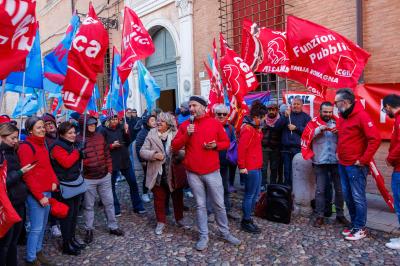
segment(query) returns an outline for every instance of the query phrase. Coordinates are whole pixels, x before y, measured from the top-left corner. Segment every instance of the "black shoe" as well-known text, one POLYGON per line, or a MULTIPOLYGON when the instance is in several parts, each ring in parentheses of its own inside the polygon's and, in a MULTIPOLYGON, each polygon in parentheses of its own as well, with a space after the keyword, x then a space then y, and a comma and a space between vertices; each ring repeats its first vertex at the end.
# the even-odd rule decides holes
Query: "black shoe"
POLYGON ((86 232, 84 242, 87 244, 89 244, 93 242, 93 230, 86 230, 86 232))
POLYGON ((134 210, 134 213, 139 214, 144 214, 148 212, 144 209, 140 209, 142 210, 134 210))
POLYGON ((124 234, 124 233, 121 229, 117 228, 118 229, 110 229, 109 232, 110 234, 118 236, 123 236, 124 234))
POLYGON ((258 226, 254 224, 252 220, 242 220, 241 225, 241 229, 246 232, 256 234, 258 234, 262 231, 257 227, 258 226))
POLYGON ((80 242, 75 238, 73 238, 71 242, 72 246, 73 246, 77 249, 81 250, 85 248, 86 246, 86 244, 80 242))
POLYGON ((315 227, 320 227, 324 224, 324 220, 323 217, 317 217, 314 222, 313 225, 315 227))
POLYGON ((351 224, 350 223, 344 216, 337 216, 336 218, 336 222, 343 225, 347 226, 351 224))
POLYGON ((80 254, 80 250, 75 248, 71 243, 70 241, 64 241, 63 244, 63 254, 72 255, 76 256, 80 254))

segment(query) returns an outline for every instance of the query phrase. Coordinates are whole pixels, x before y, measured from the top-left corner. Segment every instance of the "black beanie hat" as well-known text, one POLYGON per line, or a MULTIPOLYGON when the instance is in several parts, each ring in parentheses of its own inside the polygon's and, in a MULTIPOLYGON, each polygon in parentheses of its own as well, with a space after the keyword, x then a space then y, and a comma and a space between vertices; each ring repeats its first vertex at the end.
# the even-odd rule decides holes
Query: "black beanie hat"
POLYGON ((189 100, 190 101, 195 101, 206 107, 208 106, 206 105, 208 105, 206 100, 205 100, 203 96, 198 95, 194 95, 190 97, 189 100))

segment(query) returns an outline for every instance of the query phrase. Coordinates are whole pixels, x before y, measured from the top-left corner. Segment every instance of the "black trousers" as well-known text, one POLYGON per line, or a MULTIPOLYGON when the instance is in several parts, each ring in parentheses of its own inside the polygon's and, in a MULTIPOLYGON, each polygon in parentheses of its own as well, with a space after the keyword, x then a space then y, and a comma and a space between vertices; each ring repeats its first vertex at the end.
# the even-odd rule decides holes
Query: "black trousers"
MULTIPOLYGON (((1 266, 5 265, 9 266, 17 266, 17 245, 19 237, 24 225, 23 221, 17 223, 12 226, 4 237, 0 239, 0 264, 1 266)), ((22 219, 25 215, 25 204, 19 204, 21 205, 14 206, 14 208, 18 214, 22 219)))
POLYGON ((64 199, 60 196, 60 201, 68 205, 69 209, 67 217, 63 219, 60 219, 60 225, 63 241, 68 242, 66 241, 71 241, 75 236, 75 231, 77 223, 77 218, 79 210, 79 207, 81 203, 81 199, 82 195, 78 195, 74 197, 69 199, 64 199))

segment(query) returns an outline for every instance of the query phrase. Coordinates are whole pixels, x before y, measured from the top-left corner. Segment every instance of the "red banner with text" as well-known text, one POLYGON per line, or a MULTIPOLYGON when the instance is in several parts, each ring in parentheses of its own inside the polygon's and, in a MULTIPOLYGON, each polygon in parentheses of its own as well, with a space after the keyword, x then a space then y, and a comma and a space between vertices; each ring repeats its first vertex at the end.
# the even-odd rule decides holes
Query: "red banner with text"
MULTIPOLYGON (((389 83, 387 84, 361 84, 356 87, 355 92, 356 96, 361 102, 379 129, 380 133, 382 139, 390 139, 392 134, 393 120, 386 116, 382 111, 382 101, 385 96, 389 94, 400 94, 400 83, 389 83)), ((290 104, 295 97, 301 98, 303 102, 303 111, 307 113, 312 117, 317 116, 320 105, 323 101, 331 101, 333 104, 336 90, 328 89, 326 92, 326 96, 325 100, 318 97, 310 93, 306 92, 289 91, 283 94, 284 96, 284 102, 290 104)), ((335 107, 334 111, 337 116, 337 110, 335 107)))

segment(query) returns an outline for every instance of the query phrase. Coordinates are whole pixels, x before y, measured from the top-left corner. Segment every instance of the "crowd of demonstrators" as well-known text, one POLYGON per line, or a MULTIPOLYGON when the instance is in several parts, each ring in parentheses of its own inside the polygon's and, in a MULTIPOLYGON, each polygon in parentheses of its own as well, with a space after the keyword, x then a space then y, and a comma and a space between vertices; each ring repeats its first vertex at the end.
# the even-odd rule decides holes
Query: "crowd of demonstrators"
POLYGON ((171 143, 175 136, 177 131, 175 117, 168 113, 163 112, 158 115, 156 128, 152 128, 148 133, 143 144, 140 149, 140 157, 147 162, 145 179, 146 187, 153 192, 154 198, 154 207, 157 223, 154 234, 161 235, 166 224, 166 207, 169 197, 172 198, 175 220, 178 226, 182 227, 186 226, 183 220, 183 189, 174 187, 172 166, 173 162, 177 156, 184 156, 180 150, 173 154, 171 147, 171 143))
POLYGON ((77 140, 83 144, 83 165, 82 174, 88 187, 84 195, 84 213, 83 213, 85 228, 85 243, 88 244, 92 243, 94 238, 93 233, 94 225, 94 207, 97 194, 104 207, 104 210, 107 221, 107 226, 111 235, 121 236, 125 233, 118 227, 118 223, 115 214, 113 195, 111 178, 112 170, 112 162, 108 144, 106 142, 103 135, 96 131, 98 122, 96 118, 92 116, 87 117, 86 123, 84 126, 84 117, 82 116, 79 121, 81 132, 86 131, 85 140, 83 140, 83 134, 78 135, 77 140))
MULTIPOLYGON (((240 226, 243 231, 250 233, 261 233, 252 216, 261 189, 271 183, 292 187, 292 159, 302 148, 302 136, 309 138, 307 150, 303 157, 311 160, 316 180, 314 226, 321 227, 325 222, 324 217, 331 208, 332 185, 334 189, 336 216, 336 222, 347 227, 341 232, 346 240, 358 240, 367 236, 365 225, 367 216, 366 191, 366 178, 369 170, 368 165, 380 144, 379 131, 350 89, 339 89, 334 103, 339 113, 339 119, 333 115, 333 104, 329 102, 322 103, 317 117, 311 118, 303 112, 301 99, 295 98, 284 111, 275 104, 264 105, 257 101, 252 104, 248 116, 244 117, 241 128, 235 129, 228 120, 229 108, 223 104, 215 105, 211 116, 207 111, 207 102, 203 97, 194 95, 173 114, 164 112, 159 109, 148 112, 139 118, 135 109, 128 109, 126 120, 121 121, 115 111, 110 110, 100 126, 97 117, 74 115, 71 121, 58 124, 55 117, 47 113, 40 117, 30 117, 25 121, 26 139, 20 143, 16 123, 5 116, 0 116, 0 162, 7 159, 8 165, 6 183, 8 196, 13 206, 23 221, 16 223, 0 241, 0 265, 15 265, 17 260, 17 241, 24 230, 24 219, 29 226, 27 237, 26 260, 28 265, 44 265, 49 263, 42 251, 44 235, 48 220, 50 205, 54 198, 68 206, 67 216, 59 219, 63 243, 62 250, 64 254, 77 255, 94 241, 95 202, 98 196, 104 209, 109 234, 122 237, 125 233, 119 227, 117 217, 122 214, 116 191, 117 178, 120 173, 125 177, 129 186, 130 198, 135 213, 142 214, 146 212, 142 201, 150 202, 150 191, 154 196, 154 208, 156 219, 155 234, 162 235, 165 228, 171 198, 176 226, 188 228, 184 218, 184 188, 189 186, 194 196, 199 237, 194 247, 200 251, 206 249, 209 241, 208 210, 213 213, 222 239, 234 245, 240 245, 241 241, 231 234, 228 223, 228 217, 234 222, 239 220, 230 200, 235 174, 238 167, 244 189, 240 226), (136 142, 136 154, 144 169, 143 192, 140 196, 129 148, 134 138, 136 142), (84 238, 85 245, 78 240, 75 234, 79 207, 83 204, 84 238), (228 151, 237 142, 237 165, 228 160, 228 151), (344 201, 349 211, 350 222, 344 217, 344 201), (85 184, 85 189, 76 183, 85 184), (283 169, 282 181, 279 173, 283 169)), ((387 161, 388 166, 393 166, 392 185, 396 213, 400 221, 400 95, 389 95, 384 98, 382 111, 395 120, 395 124, 387 161)), ((400 238, 394 238, 385 246, 400 250, 400 238)), ((50 219, 49 224, 58 228, 55 219, 50 219)))
POLYGON ((193 192, 196 203, 197 223, 199 229, 200 237, 194 248, 200 251, 207 248, 209 239, 208 234, 207 207, 206 209, 207 196, 210 200, 217 224, 222 238, 234 245, 240 245, 241 241, 231 234, 228 225, 228 220, 224 203, 224 190, 220 173, 219 151, 226 150, 229 146, 229 140, 222 125, 214 118, 206 115, 207 102, 202 96, 191 96, 189 102, 189 108, 192 118, 181 124, 176 136, 172 142, 172 150, 177 153, 180 149, 185 148, 185 154, 184 163, 187 173, 188 182, 193 192), (201 158, 201 164, 198 162, 201 158))
MULTIPOLYGON (((144 174, 144 176, 146 176, 147 168, 147 161, 140 156, 140 151, 150 130, 156 127, 157 125, 157 119, 155 115, 148 115, 146 116, 142 116, 143 124, 142 122, 142 127, 137 135, 136 140, 135 146, 136 154, 138 159, 141 164, 144 174)), ((142 190, 143 192, 142 199, 145 203, 150 202, 150 197, 148 189, 146 186, 146 182, 145 177, 142 183, 142 190)))
POLYGON ((23 179, 27 186, 29 191, 26 201, 27 213, 29 214, 27 218, 30 225, 29 231, 27 235, 26 252, 26 260, 28 264, 37 265, 38 261, 42 264, 49 263, 42 251, 44 235, 48 219, 50 208, 49 201, 52 192, 56 191, 58 184, 58 180, 51 164, 49 155, 45 143, 45 129, 44 122, 41 118, 35 117, 31 117, 26 120, 25 125, 28 135, 25 141, 19 146, 18 155, 21 165, 25 166, 30 165, 35 165, 32 169, 23 174, 23 179))
MULTIPOLYGON (((386 159, 387 167, 393 167, 393 171, 392 175, 391 186, 393 194, 395 211, 400 225, 400 95, 392 94, 385 97, 382 102, 383 106, 382 111, 386 113, 390 118, 395 119, 392 136, 389 149, 389 153, 386 159)), ((390 239, 390 242, 386 243, 386 247, 394 249, 400 250, 400 237, 390 239)))
POLYGON ((106 142, 109 146, 112 160, 112 185, 115 213, 116 216, 120 216, 121 212, 120 205, 115 188, 119 172, 123 175, 129 184, 130 190, 131 202, 135 213, 143 214, 146 212, 144 208, 142 200, 139 194, 139 192, 133 165, 130 158, 129 147, 132 141, 129 134, 129 126, 126 124, 121 124, 119 120, 118 115, 114 110, 110 110, 107 117, 107 120, 101 132, 105 138, 106 142))

